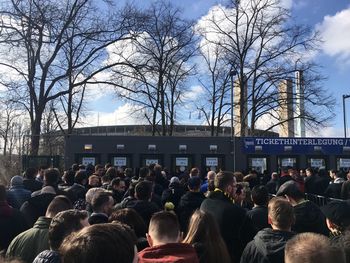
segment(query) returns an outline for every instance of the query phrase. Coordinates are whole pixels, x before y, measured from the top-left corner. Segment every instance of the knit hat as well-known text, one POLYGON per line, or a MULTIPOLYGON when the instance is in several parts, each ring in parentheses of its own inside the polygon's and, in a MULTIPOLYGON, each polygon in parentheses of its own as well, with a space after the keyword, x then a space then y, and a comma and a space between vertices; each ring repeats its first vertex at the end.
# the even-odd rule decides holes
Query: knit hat
POLYGON ((17 175, 13 177, 12 178, 10 182, 10 185, 11 187, 16 186, 23 186, 23 178, 20 176, 17 175))
POLYGON ((174 176, 174 178, 173 176, 170 180, 170 184, 176 183, 180 183, 179 178, 174 176))

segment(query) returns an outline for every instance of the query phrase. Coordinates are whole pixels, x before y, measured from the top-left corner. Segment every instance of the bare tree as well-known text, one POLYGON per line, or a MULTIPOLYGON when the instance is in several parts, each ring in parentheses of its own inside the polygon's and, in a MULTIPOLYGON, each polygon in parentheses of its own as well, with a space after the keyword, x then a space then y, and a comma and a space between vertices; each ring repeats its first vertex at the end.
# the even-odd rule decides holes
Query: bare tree
MULTIPOLYGON (((127 10, 112 14, 108 13, 109 8, 98 8, 92 1, 86 0, 60 1, 49 1, 39 0, 23 1, 7 0, 2 2, 0 9, 0 41, 2 45, 1 52, 0 65, 5 68, 15 76, 10 79, 6 76, 2 78, 2 84, 10 89, 18 97, 14 100, 20 104, 28 111, 31 125, 31 154, 38 155, 40 133, 43 115, 49 101, 58 99, 78 87, 82 87, 99 73, 113 66, 103 64, 106 47, 111 44, 129 34, 130 22, 126 17, 131 17, 127 10), (74 53, 71 58, 67 60, 68 52, 74 53), (74 77, 74 84, 71 83, 74 77)), ((72 121, 70 128, 74 126, 72 121)), ((95 3, 100 4, 106 3, 104 2, 95 3)))
POLYGON ((139 33, 138 37, 124 47, 117 47, 113 53, 120 59, 133 66, 117 67, 113 68, 115 80, 114 84, 119 87, 117 90, 120 96, 140 106, 143 111, 145 117, 153 127, 153 136, 157 131, 157 124, 160 123, 161 127, 160 135, 172 135, 176 114, 176 106, 181 102, 181 98, 184 91, 186 79, 193 73, 194 66, 189 63, 195 52, 195 40, 192 28, 193 23, 181 18, 181 11, 170 4, 170 2, 158 1, 151 5, 148 9, 143 11, 144 16, 137 30, 139 33))
MULTIPOLYGON (((206 42, 220 47, 225 53, 225 57, 231 65, 237 72, 237 82, 239 87, 239 120, 241 137, 248 134, 246 124, 249 120, 250 131, 253 135, 256 128, 256 123, 263 118, 274 119, 273 123, 266 128, 268 130, 288 120, 283 120, 278 116, 280 107, 283 102, 279 97, 278 87, 281 81, 293 77, 296 70, 303 70, 308 77, 304 87, 305 107, 312 105, 300 116, 294 114, 292 118, 303 118, 312 127, 326 125, 332 116, 332 97, 320 86, 322 78, 317 72, 317 66, 313 62, 311 58, 305 59, 311 52, 317 50, 319 42, 318 33, 305 26, 292 23, 289 11, 279 0, 245 0, 239 1, 233 0, 226 6, 217 6, 201 21, 202 25, 199 25, 199 30, 206 42)), ((294 101, 298 98, 296 93, 291 97, 294 101)))

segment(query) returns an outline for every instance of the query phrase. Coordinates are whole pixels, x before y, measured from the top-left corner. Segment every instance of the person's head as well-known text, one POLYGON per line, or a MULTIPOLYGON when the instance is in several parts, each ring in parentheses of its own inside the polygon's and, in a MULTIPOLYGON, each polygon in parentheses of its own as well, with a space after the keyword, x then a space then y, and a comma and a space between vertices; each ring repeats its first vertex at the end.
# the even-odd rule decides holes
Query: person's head
POLYGON ((213 180, 215 179, 215 175, 216 175, 215 171, 208 171, 207 175, 207 179, 208 181, 213 180))
POLYGON ((321 208, 321 212, 322 211, 326 218, 327 227, 328 227, 330 231, 334 232, 338 232, 338 231, 342 232, 346 230, 350 230, 350 207, 348 203, 344 201, 331 201, 326 205, 322 207, 321 208))
POLYGON ((49 245, 52 250, 58 250, 64 238, 73 232, 78 231, 84 227, 89 225, 88 220, 88 214, 86 211, 82 211, 70 209, 65 211, 60 212, 55 216, 53 218, 50 224, 49 229, 49 245))
POLYGON ((176 214, 166 211, 162 211, 154 214, 150 221, 147 237, 148 242, 151 247, 153 246, 165 244, 170 243, 177 243, 181 241, 181 235, 179 223, 176 214))
POLYGON ((337 171, 333 169, 329 171, 329 175, 333 180, 335 178, 337 171))
POLYGON ((220 171, 220 172, 216 174, 214 182, 216 188, 220 189, 221 190, 230 195, 231 198, 235 197, 236 185, 236 180, 232 172, 226 171, 220 171))
POLYGON ((268 202, 269 199, 268 192, 267 188, 264 186, 260 186, 262 185, 253 187, 252 191, 251 192, 251 198, 254 204, 260 206, 266 206, 268 202))
POLYGON ((74 183, 75 173, 76 172, 71 169, 68 170, 66 170, 63 175, 63 181, 69 185, 75 184, 74 183))
POLYGON ((56 195, 50 203, 46 211, 45 217, 52 218, 55 216, 60 212, 68 210, 73 208, 71 201, 65 196, 61 195, 58 195, 57 197, 56 195))
POLYGON ((115 178, 111 181, 111 183, 112 189, 121 193, 124 193, 125 191, 126 185, 124 180, 119 177, 115 178))
POLYGON ((88 185, 91 187, 99 187, 100 185, 100 177, 98 175, 94 174, 90 176, 89 175, 88 181, 88 185))
POLYGON ((125 209, 120 209, 113 212, 109 218, 109 222, 117 221, 127 225, 131 227, 134 231, 137 237, 145 237, 145 235, 147 231, 147 227, 144 221, 140 215, 133 209, 129 208, 123 208, 125 209))
POLYGON ((199 169, 196 167, 195 167, 191 169, 190 173, 190 177, 198 176, 199 174, 199 169))
POLYGON ((306 172, 306 176, 308 177, 313 175, 313 171, 312 168, 308 168, 304 171, 306 172))
POLYGON ((244 176, 242 172, 240 172, 236 171, 235 173, 234 171, 234 177, 236 178, 236 182, 243 182, 243 180, 244 176))
POLYGON ((104 172, 104 167, 102 165, 98 164, 96 165, 95 166, 95 174, 96 174, 101 177, 103 176, 104 172))
POLYGON ((350 171, 349 171, 346 176, 347 180, 350 180, 350 171))
POLYGON ((147 178, 145 177, 149 176, 150 170, 148 167, 142 167, 141 169, 140 167, 139 173, 139 177, 142 178, 147 178))
POLYGON ((198 192, 200 191, 201 181, 199 176, 193 176, 188 179, 188 189, 193 192, 198 192))
POLYGON ((45 169, 44 176, 44 185, 47 186, 53 186, 53 187, 57 186, 60 176, 58 169, 54 168, 50 168, 46 170, 45 169))
POLYGON ((43 178, 45 170, 49 168, 45 165, 41 165, 40 167, 39 165, 38 174, 41 178, 43 178))
POLYGON ((109 176, 105 174, 105 176, 104 174, 101 178, 101 181, 102 185, 107 184, 109 184, 111 180, 110 180, 109 176))
POLYGON ((71 169, 75 172, 77 172, 79 169, 79 165, 76 163, 74 163, 71 167, 71 169))
POLYGON ((148 181, 142 181, 138 183, 137 184, 135 188, 135 198, 139 200, 145 200, 145 201, 150 199, 152 195, 152 183, 148 181))
POLYGON ((23 187, 23 178, 21 176, 15 175, 17 176, 12 177, 10 181, 10 187, 23 187))
POLYGON ((117 169, 114 167, 109 167, 106 171, 105 175, 109 177, 110 181, 111 180, 117 177, 117 169))
POLYGON ((93 263, 97 262, 102 263, 130 263, 137 262, 136 236, 132 230, 126 225, 115 223, 109 223, 107 224, 100 224, 87 227, 76 233, 72 234, 65 239, 62 244, 59 251, 62 256, 62 262, 67 263, 78 263, 82 262, 89 263, 93 263))
POLYGON ((78 170, 75 175, 74 180, 75 183, 83 185, 86 185, 87 181, 87 175, 85 170, 78 170))
POLYGON ((282 198, 272 198, 269 203, 268 206, 268 221, 270 225, 271 225, 273 229, 285 231, 289 231, 291 230, 291 226, 294 224, 295 220, 295 216, 293 208, 290 203, 286 200, 282 198))
POLYGON ((102 188, 96 187, 92 188, 91 188, 86 192, 85 199, 88 204, 91 204, 92 202, 93 197, 98 193, 101 192, 105 192, 106 190, 102 188))
POLYGON ((134 174, 133 175, 133 171, 132 168, 126 168, 124 171, 125 177, 132 178, 134 174))
POLYGON ((276 196, 281 197, 285 197, 292 205, 296 205, 300 200, 304 199, 304 195, 301 191, 299 187, 296 182, 291 180, 284 183, 279 189, 276 194, 276 196))
POLYGON ((191 216, 188 228, 188 232, 186 236, 182 242, 190 244, 201 243, 205 243, 204 247, 206 248, 206 256, 207 262, 230 262, 229 258, 229 254, 226 246, 223 240, 220 232, 217 223, 211 214, 197 209, 191 216))
POLYGON ((4 185, 0 184, 0 202, 6 201, 6 187, 4 185))
POLYGON ((37 173, 37 169, 33 167, 28 167, 30 168, 27 168, 24 174, 24 177, 27 179, 34 179, 37 173))
POLYGON ((108 215, 108 217, 111 213, 113 208, 114 202, 114 200, 110 192, 104 191, 103 192, 99 192, 95 194, 92 198, 91 204, 93 212, 100 213, 104 213, 108 215))
POLYGON ((343 251, 339 248, 333 247, 329 239, 325 236, 319 234, 313 233, 302 233, 297 235, 291 239, 286 243, 285 250, 285 263, 331 263, 329 262, 345 263, 345 256, 343 251))
POLYGON ((279 179, 277 178, 279 177, 277 172, 273 172, 271 175, 271 179, 275 180, 279 179))

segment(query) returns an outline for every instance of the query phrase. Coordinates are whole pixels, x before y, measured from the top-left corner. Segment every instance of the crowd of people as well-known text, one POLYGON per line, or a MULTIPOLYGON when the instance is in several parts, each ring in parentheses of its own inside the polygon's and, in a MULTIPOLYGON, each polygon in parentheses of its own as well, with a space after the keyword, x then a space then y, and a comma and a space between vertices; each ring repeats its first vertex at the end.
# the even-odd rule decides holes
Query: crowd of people
POLYGON ((131 168, 119 169, 109 164, 92 166, 74 165, 61 176, 58 169, 44 167, 27 169, 22 176, 13 176, 8 186, 0 185, 0 261, 34 263, 98 262, 105 263, 162 262, 221 263, 236 262, 277 263, 350 262, 350 203, 350 172, 346 175, 332 170, 327 174, 321 171, 288 169, 280 174, 274 173, 270 176, 257 174, 253 171, 246 175, 239 172, 219 171, 210 171, 202 178, 199 168, 192 168, 189 173, 173 176, 158 164, 140 168, 136 175, 131 168), (305 193, 322 194, 327 197, 338 198, 321 207, 305 198, 305 193))

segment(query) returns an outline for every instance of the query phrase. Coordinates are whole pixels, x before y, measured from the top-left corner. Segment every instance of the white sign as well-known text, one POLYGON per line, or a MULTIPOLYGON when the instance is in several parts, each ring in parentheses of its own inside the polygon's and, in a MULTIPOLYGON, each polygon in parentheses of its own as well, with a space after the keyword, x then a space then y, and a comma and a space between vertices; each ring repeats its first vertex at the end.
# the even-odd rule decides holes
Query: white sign
POLYGON ((159 160, 157 159, 146 159, 145 162, 146 166, 148 166, 152 164, 158 164, 159 162, 159 160))
POLYGON ((295 159, 293 158, 283 158, 282 161, 282 167, 293 167, 294 165, 294 163, 295 159))
POLYGON ((93 165, 95 165, 95 157, 83 157, 82 160, 82 164, 86 166, 90 164, 93 165))
POLYGON ((176 166, 188 166, 188 158, 183 157, 180 157, 176 158, 176 166))
POLYGON ((207 157, 206 160, 206 166, 210 167, 214 166, 218 166, 218 158, 216 157, 207 157))
POLYGON ((339 158, 341 159, 339 159, 340 165, 340 167, 347 168, 349 168, 350 166, 350 159, 339 158))
POLYGON ((127 158, 125 157, 114 157, 114 166, 118 167, 127 166, 127 158))
POLYGON ((311 158, 310 161, 311 167, 320 168, 320 167, 324 167, 324 160, 322 159, 315 159, 311 158))
POLYGON ((265 163, 266 159, 264 158, 252 158, 252 167, 265 167, 265 163))

